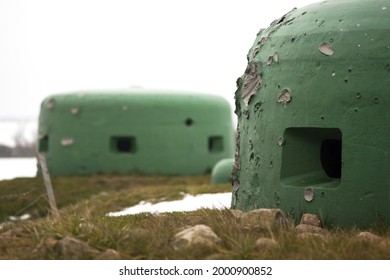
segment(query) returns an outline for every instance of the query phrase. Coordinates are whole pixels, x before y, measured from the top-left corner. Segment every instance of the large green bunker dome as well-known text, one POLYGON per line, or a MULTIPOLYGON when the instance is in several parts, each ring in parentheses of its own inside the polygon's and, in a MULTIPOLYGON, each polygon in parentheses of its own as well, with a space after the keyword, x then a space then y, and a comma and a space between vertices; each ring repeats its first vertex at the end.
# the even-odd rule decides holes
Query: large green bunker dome
POLYGON ((373 223, 390 223, 390 2, 386 0, 328 0, 292 11, 275 21, 266 29, 261 30, 248 54, 248 67, 238 82, 238 89, 236 93, 236 113, 238 117, 238 133, 235 165, 233 169, 233 208, 248 210, 256 208, 280 208, 298 221, 303 213, 314 213, 319 215, 325 225, 357 226, 367 226, 373 223))
POLYGON ((149 90, 134 89, 121 91, 111 91, 79 92, 51 96, 42 101, 39 122, 39 137, 38 150, 45 154, 49 171, 52 176, 85 175, 100 173, 112 173, 125 174, 130 173, 180 175, 200 174, 210 172, 215 163, 222 159, 233 155, 233 133, 230 106, 226 100, 218 96, 194 93, 184 93, 160 92, 149 90))

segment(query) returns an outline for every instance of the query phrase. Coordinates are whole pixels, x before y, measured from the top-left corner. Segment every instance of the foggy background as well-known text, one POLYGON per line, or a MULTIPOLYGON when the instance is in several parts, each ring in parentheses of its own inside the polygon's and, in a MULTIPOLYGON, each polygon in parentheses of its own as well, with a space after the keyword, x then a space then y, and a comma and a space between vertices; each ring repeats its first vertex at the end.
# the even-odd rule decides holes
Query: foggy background
MULTIPOLYGON (((234 111, 234 93, 236 89, 236 79, 243 74, 246 67, 246 55, 260 29, 268 27, 271 22, 294 8, 317 2, 312 0, 232 0, 228 1, 208 0, 159 0, 0 0, 0 144, 12 145, 18 133, 31 142, 35 136, 40 103, 47 95, 79 90, 124 88, 136 86, 155 89, 167 89, 210 93, 220 95, 226 98, 234 111)), ((235 124, 235 116, 231 115, 235 124)))

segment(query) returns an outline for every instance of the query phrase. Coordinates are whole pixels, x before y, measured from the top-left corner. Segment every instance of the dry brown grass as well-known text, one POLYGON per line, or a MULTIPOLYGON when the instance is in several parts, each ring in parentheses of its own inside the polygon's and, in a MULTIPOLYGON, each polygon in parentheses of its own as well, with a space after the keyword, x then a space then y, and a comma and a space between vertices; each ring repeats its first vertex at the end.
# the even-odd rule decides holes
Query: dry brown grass
MULTIPOLYGON (((183 192, 192 194, 214 192, 230 191, 230 185, 213 186, 208 184, 209 176, 189 177, 98 176, 87 178, 60 178, 53 180, 62 218, 56 221, 45 215, 48 206, 46 201, 42 200, 34 220, 19 224, 14 224, 0 230, 0 259, 60 259, 65 257, 58 252, 57 246, 58 241, 65 237, 72 237, 82 241, 100 252, 110 248, 116 250, 123 259, 390 259, 390 227, 381 227, 369 229, 381 238, 379 241, 365 241, 357 238, 360 229, 333 229, 326 231, 325 238, 310 237, 302 240, 294 228, 243 226, 229 210, 204 209, 191 212, 176 212, 157 215, 142 214, 119 217, 107 217, 105 213, 136 204, 141 200, 151 200, 155 201, 175 199, 181 197, 183 192), (208 225, 223 241, 213 248, 199 246, 176 251, 171 245, 174 235, 182 229, 199 224, 208 225), (258 250, 255 245, 256 240, 262 237, 272 238, 279 244, 273 250, 258 250)), ((4 182, 0 182, 0 189, 3 193, 13 186, 21 187, 22 183, 29 187, 35 186, 44 189, 38 179, 31 179, 32 184, 27 178, 4 182)), ((82 254, 73 256, 77 259, 91 259, 93 255, 82 254)), ((3 207, 3 215, 10 214, 10 210, 3 207)), ((26 212, 33 211, 37 205, 31 205, 26 212)), ((19 202, 18 207, 27 207, 19 202)), ((38 195, 40 191, 36 190, 33 194, 38 195)), ((32 202, 23 201, 27 204, 32 202)))

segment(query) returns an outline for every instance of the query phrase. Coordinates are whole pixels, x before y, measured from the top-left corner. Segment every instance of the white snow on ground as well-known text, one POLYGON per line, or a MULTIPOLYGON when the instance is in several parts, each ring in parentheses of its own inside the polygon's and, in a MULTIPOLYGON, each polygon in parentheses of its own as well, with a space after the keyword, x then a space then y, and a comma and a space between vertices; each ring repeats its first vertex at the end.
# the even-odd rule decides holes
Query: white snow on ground
POLYGON ((142 201, 137 205, 130 207, 118 212, 113 212, 106 214, 109 216, 119 216, 135 214, 147 212, 154 213, 172 212, 179 211, 193 211, 202 208, 216 208, 221 209, 226 208, 230 208, 231 202, 231 197, 232 195, 230 191, 229 193, 203 194, 198 195, 194 196, 190 195, 186 195, 182 200, 170 201, 166 201, 154 204, 147 202, 142 201))
MULTIPOLYGON (((182 200, 172 201, 166 201, 153 204, 149 202, 142 201, 137 205, 130 207, 118 212, 113 212, 106 214, 109 216, 118 216, 134 214, 146 212, 151 213, 159 213, 179 211, 193 211, 202 208, 216 208, 221 209, 226 208, 230 208, 231 202, 231 192, 224 193, 192 195, 186 194, 182 200)), ((7 180, 20 177, 35 177, 37 170, 37 162, 35 158, 0 158, 0 180, 7 180)))
POLYGON ((0 158, 0 180, 7 180, 19 177, 35 177, 37 170, 37 160, 34 158, 0 158))

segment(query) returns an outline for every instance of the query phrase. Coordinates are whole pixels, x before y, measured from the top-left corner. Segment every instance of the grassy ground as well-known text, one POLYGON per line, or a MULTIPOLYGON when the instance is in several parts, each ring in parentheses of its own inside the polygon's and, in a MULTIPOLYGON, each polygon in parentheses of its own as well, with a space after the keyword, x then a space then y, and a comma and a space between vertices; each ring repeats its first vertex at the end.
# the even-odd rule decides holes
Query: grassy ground
MULTIPOLYGON (((0 181, 0 216, 4 222, 10 215, 20 215, 28 213, 34 217, 32 221, 7 225, 0 229, 0 259, 52 259, 67 258, 57 252, 56 243, 65 237, 72 237, 85 242, 96 252, 103 252, 108 249, 115 249, 123 259, 390 259, 390 227, 374 228, 369 230, 381 237, 381 241, 369 242, 357 238, 358 229, 330 229, 325 235, 325 239, 313 237, 301 239, 294 228, 270 227, 266 229, 257 227, 243 227, 229 210, 204 209, 187 213, 181 212, 156 215, 142 214, 119 217, 106 217, 106 213, 134 205, 143 200, 155 201, 170 200, 182 197, 183 193, 193 194, 230 191, 231 187, 227 185, 210 186, 208 176, 184 177, 104 176, 61 178, 54 178, 53 184, 62 219, 55 220, 47 216, 48 205, 42 180, 38 179, 18 179, 7 181, 0 181), (182 229, 199 224, 209 225, 222 241, 215 247, 199 247, 175 251, 172 246, 173 236, 182 229), (255 245, 256 239, 266 237, 276 240, 279 245, 271 250, 259 250, 255 245)), ((78 259, 92 259, 97 255, 86 253, 72 257, 78 259)))

